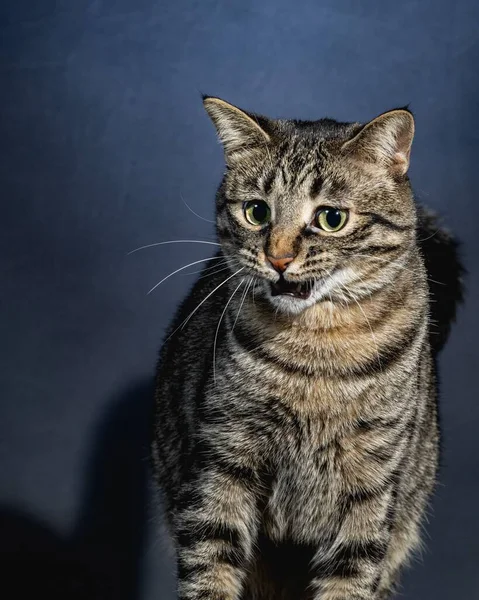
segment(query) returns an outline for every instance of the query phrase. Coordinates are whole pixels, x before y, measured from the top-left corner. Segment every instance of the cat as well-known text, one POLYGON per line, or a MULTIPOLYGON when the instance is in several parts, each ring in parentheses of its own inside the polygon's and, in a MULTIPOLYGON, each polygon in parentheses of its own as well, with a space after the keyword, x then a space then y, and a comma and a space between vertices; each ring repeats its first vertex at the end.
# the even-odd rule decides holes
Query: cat
POLYGON ((224 147, 226 171, 216 197, 219 269, 206 268, 177 313, 161 350, 157 374, 156 411, 152 457, 176 551, 180 600, 384 600, 393 596, 401 569, 420 544, 420 527, 436 480, 439 452, 436 363, 462 298, 462 272, 456 241, 439 225, 435 216, 415 202, 407 173, 415 121, 409 109, 392 109, 366 124, 271 119, 242 110, 218 98, 205 96, 203 102, 224 147))

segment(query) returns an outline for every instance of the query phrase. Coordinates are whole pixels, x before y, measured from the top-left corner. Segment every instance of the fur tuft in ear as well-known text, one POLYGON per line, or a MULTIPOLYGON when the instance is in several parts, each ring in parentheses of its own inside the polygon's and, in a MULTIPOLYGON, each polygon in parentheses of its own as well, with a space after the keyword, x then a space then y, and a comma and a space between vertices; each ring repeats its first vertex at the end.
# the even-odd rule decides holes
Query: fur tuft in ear
MULTIPOLYGON (((251 115, 232 105, 218 98, 206 96, 203 96, 203 103, 206 110, 216 128, 220 140, 224 147, 225 153, 227 158, 238 150, 256 146, 263 145, 270 142, 270 136, 260 124, 258 119, 253 115, 251 115)), ((264 123, 265 119, 261 117, 261 122, 264 123)))
POLYGON ((384 113, 364 126, 352 139, 343 144, 342 148, 345 153, 356 155, 362 160, 380 164, 387 168, 392 175, 398 177, 405 175, 409 167, 411 147, 415 128, 413 115, 409 110, 399 109, 384 113))

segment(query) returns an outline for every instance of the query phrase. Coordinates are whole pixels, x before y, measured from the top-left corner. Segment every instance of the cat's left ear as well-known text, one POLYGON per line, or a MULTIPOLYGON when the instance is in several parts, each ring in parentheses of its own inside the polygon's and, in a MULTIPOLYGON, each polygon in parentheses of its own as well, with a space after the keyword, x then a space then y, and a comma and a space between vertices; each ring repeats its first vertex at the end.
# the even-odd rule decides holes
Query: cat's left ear
POLYGON ((363 160, 383 165, 394 176, 398 177, 405 175, 409 167, 411 147, 415 128, 413 114, 404 108, 384 113, 367 124, 350 140, 343 144, 342 150, 348 154, 354 154, 363 160))
POLYGON ((205 96, 203 102, 205 108, 216 128, 219 138, 223 145, 227 162, 234 154, 240 150, 267 144, 271 141, 270 137, 265 128, 267 120, 265 118, 250 114, 218 98, 205 96))

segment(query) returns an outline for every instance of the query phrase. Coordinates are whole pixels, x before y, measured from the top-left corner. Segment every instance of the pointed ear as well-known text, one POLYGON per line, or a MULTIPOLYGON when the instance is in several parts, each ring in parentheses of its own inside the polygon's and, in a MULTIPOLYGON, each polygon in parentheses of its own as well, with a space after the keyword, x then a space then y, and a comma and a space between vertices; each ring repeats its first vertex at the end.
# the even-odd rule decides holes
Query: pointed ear
POLYGON ((216 128, 220 140, 224 146, 225 154, 227 159, 238 150, 256 146, 263 145, 270 142, 270 137, 263 127, 267 120, 264 118, 249 114, 234 106, 218 98, 204 96, 203 103, 205 108, 216 128))
POLYGON ((409 167, 411 147, 414 135, 414 119, 412 113, 405 109, 400 109, 384 113, 364 126, 352 139, 343 144, 342 149, 347 153, 355 154, 363 160, 381 164, 387 168, 393 176, 401 176, 405 175, 409 167))

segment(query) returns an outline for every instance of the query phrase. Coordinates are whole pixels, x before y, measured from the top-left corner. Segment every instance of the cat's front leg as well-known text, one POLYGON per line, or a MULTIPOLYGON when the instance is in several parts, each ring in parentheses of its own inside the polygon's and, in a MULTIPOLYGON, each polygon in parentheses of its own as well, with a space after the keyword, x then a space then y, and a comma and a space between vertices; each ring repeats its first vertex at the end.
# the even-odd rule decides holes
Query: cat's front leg
POLYGON ((388 545, 386 540, 381 538, 371 539, 364 538, 351 541, 345 541, 338 545, 332 554, 325 559, 315 561, 316 576, 313 581, 313 588, 315 592, 314 600, 375 600, 379 581, 382 571, 382 563, 387 552, 388 545))
POLYGON ((380 492, 373 489, 346 493, 340 503, 341 525, 336 538, 330 546, 319 548, 312 562, 312 588, 314 592, 313 600, 376 600, 378 596, 378 588, 385 566, 385 561, 391 542, 391 521, 393 512, 394 496, 392 486, 388 486, 380 492))
POLYGON ((257 529, 256 499, 254 489, 255 473, 244 466, 230 464, 226 461, 214 461, 205 469, 197 472, 193 479, 183 487, 175 521, 175 529, 177 545, 178 579, 178 599, 183 600, 237 600, 240 596, 245 576, 245 569, 251 555, 257 529))

